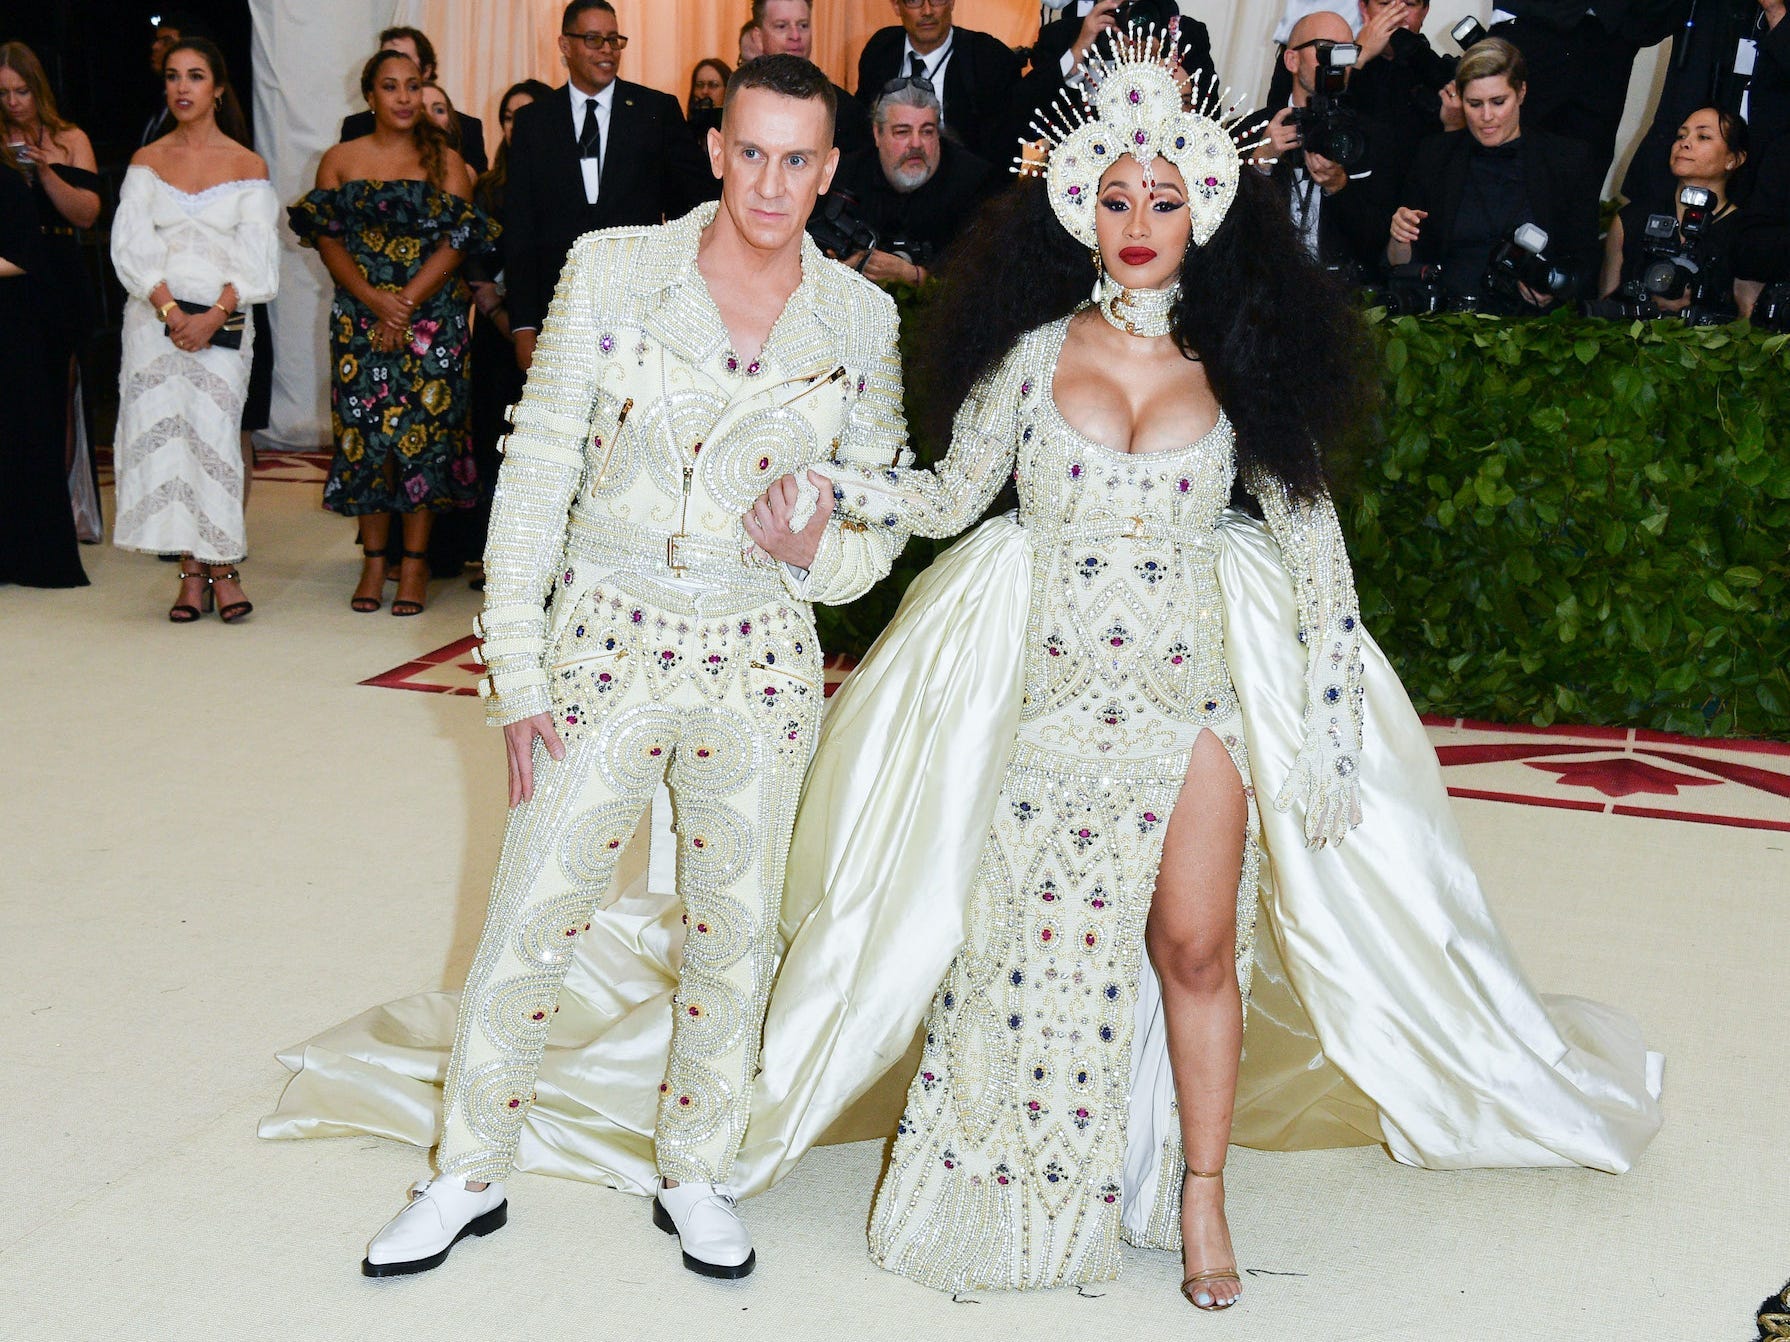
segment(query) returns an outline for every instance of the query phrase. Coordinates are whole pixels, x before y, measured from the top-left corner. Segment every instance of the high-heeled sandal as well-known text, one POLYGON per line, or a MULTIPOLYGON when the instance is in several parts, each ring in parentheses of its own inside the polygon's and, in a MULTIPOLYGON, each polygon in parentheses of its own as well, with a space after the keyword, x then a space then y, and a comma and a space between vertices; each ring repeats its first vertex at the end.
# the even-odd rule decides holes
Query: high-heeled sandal
MULTIPOLYGON (((408 617, 423 613, 426 604, 422 601, 400 598, 395 598, 392 604, 391 614, 396 617, 408 617)), ((401 552, 403 560, 427 561, 427 551, 414 551, 406 549, 401 552)))
MULTIPOLYGON (((362 596, 356 595, 351 597, 350 604, 352 610, 357 613, 374 613, 381 609, 383 602, 382 596, 362 596)), ((363 545, 363 554, 368 559, 376 559, 384 563, 387 559, 384 547, 371 547, 363 545)), ((379 586, 382 593, 385 579, 383 574, 379 586)))
POLYGON ((178 577, 182 584, 193 579, 203 579, 205 584, 202 590, 198 606, 183 602, 178 603, 171 607, 168 613, 169 622, 183 624, 196 623, 213 604, 213 595, 210 576, 201 565, 198 572, 189 572, 183 567, 178 577))
MULTIPOLYGON (((1211 1291, 1195 1291, 1195 1287, 1225 1281, 1235 1281, 1240 1288, 1242 1283, 1239 1271, 1234 1267, 1230 1269, 1200 1271, 1192 1274, 1185 1279, 1181 1287, 1182 1294, 1194 1307, 1205 1312, 1216 1312, 1232 1308, 1240 1297, 1236 1297, 1220 1303, 1211 1291), (1201 1293, 1207 1297, 1207 1302, 1202 1304, 1198 1298, 1201 1293)), ((1186 1171, 1187 1176, 1208 1179, 1216 1179, 1222 1177, 1222 1167, 1215 1171, 1201 1171, 1188 1167, 1186 1171)))
MULTIPOLYGON (((237 623, 252 613, 254 606, 252 602, 246 599, 241 601, 219 606, 218 613, 221 621, 227 624, 237 623)), ((215 592, 215 584, 220 581, 232 581, 240 586, 241 578, 239 568, 232 563, 223 573, 216 572, 217 565, 207 565, 208 591, 215 592)))

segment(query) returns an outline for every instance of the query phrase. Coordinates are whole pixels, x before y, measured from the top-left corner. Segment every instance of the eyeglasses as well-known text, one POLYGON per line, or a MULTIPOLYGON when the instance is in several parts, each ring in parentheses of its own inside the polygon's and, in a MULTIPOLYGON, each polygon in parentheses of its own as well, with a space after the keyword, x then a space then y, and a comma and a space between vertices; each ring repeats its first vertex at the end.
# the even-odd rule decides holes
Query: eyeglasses
POLYGON ((945 9, 950 7, 954 0, 898 0, 902 9, 910 11, 918 11, 924 8, 945 9))
POLYGON ((936 95, 936 86, 932 80, 925 76, 904 76, 888 81, 879 92, 879 99, 911 89, 916 89, 928 94, 936 95))
POLYGON ((629 38, 620 34, 562 32, 562 36, 576 42, 581 42, 589 52, 595 52, 607 47, 619 52, 627 47, 629 38))

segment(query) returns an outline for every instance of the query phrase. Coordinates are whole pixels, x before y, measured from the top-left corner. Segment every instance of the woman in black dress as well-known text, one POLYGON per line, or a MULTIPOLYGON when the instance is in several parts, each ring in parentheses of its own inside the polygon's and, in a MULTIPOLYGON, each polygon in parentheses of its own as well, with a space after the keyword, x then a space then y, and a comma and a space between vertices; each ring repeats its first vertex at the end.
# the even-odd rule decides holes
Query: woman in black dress
POLYGON ((51 342, 44 340, 44 313, 53 309, 53 287, 31 188, 9 154, 0 165, 0 364, 9 374, 0 468, 0 582, 37 587, 75 587, 89 584, 81 562, 67 484, 65 449, 68 403, 60 380, 65 364, 51 342))
POLYGON ((92 227, 101 213, 100 183, 91 144, 85 133, 60 115, 43 66, 30 48, 19 42, 0 43, 0 153, 11 167, 23 172, 34 197, 37 219, 43 238, 43 277, 54 300, 38 313, 33 325, 36 337, 50 346, 65 400, 63 456, 81 538, 95 543, 101 539, 95 477, 89 459, 77 460, 77 445, 89 440, 76 430, 87 425, 84 408, 75 399, 78 376, 77 356, 94 327, 94 303, 75 231, 92 227))

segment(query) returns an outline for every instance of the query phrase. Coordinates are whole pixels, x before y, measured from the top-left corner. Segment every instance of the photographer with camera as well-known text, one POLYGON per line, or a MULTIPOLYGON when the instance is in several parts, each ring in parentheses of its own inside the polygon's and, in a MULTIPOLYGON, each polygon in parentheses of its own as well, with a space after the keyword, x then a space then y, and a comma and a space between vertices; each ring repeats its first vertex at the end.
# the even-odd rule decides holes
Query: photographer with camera
MULTIPOLYGON (((1440 130, 1462 129, 1465 123, 1452 85, 1460 57, 1445 55, 1432 47, 1422 30, 1430 15, 1430 0, 1361 0, 1362 25, 1356 39, 1362 54, 1348 86, 1357 108, 1382 130, 1382 170, 1402 178, 1423 139, 1440 130)), ((1476 19, 1468 16, 1456 22, 1449 34, 1464 51, 1487 35, 1476 19)))
POLYGON ((1460 59, 1454 86, 1466 116, 1466 129, 1432 137, 1422 145, 1403 186, 1401 207, 1392 215, 1386 257, 1395 270, 1414 264, 1439 272, 1439 285, 1450 304, 1509 314, 1545 310, 1587 288, 1597 262, 1599 181, 1588 166, 1588 152, 1582 143, 1523 126, 1526 75, 1522 53, 1494 37, 1477 43, 1460 59))
POLYGON ((1378 272, 1392 204, 1389 191, 1381 186, 1376 174, 1375 134, 1352 106, 1346 86, 1358 56, 1349 23, 1338 13, 1323 11, 1303 17, 1293 28, 1283 61, 1292 78, 1288 105, 1270 114, 1265 108, 1246 121, 1238 133, 1241 143, 1262 139, 1257 161, 1285 196, 1295 227, 1312 257, 1351 283, 1361 283, 1378 272))
POLYGON ((923 284, 940 255, 972 217, 985 195, 1000 181, 989 164, 942 134, 939 99, 929 81, 920 76, 892 79, 871 107, 874 147, 842 159, 833 182, 810 219, 809 232, 822 249, 879 283, 923 284))
POLYGON ((1174 26, 1177 64, 1203 90, 1212 90, 1218 83, 1209 34, 1204 24, 1181 13, 1176 0, 1073 0, 1065 5, 1047 5, 1044 12, 1058 17, 1044 21, 1030 54, 1030 69, 1018 87, 1016 122, 1029 140, 1032 120, 1046 116, 1065 87, 1082 88, 1090 57, 1102 51, 1110 51, 1109 34, 1130 33, 1141 36, 1152 28, 1161 36, 1174 26))
POLYGON ((1680 315, 1689 320, 1732 320, 1738 313, 1732 252, 1740 214, 1729 197, 1729 182, 1748 158, 1748 125, 1742 118, 1712 106, 1694 111, 1679 128, 1669 159, 1673 187, 1653 197, 1629 201, 1610 223, 1599 289, 1605 303, 1587 305, 1587 315, 1627 318, 1680 315))

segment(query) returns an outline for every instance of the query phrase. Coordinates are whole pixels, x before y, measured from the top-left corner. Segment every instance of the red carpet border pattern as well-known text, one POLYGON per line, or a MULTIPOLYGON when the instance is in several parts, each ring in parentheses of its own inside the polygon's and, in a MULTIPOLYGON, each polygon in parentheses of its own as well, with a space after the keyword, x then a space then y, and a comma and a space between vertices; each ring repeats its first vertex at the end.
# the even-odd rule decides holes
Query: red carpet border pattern
MULTIPOLYGON (((1452 796, 1619 815, 1790 832, 1790 744, 1759 741, 1695 739, 1639 729, 1586 726, 1511 726, 1428 716, 1425 721, 1452 796)), ((360 683, 370 686, 472 696, 482 669, 471 655, 476 641, 471 635, 360 683)), ((837 655, 827 662, 826 679, 829 696, 851 671, 851 661, 837 655)))

